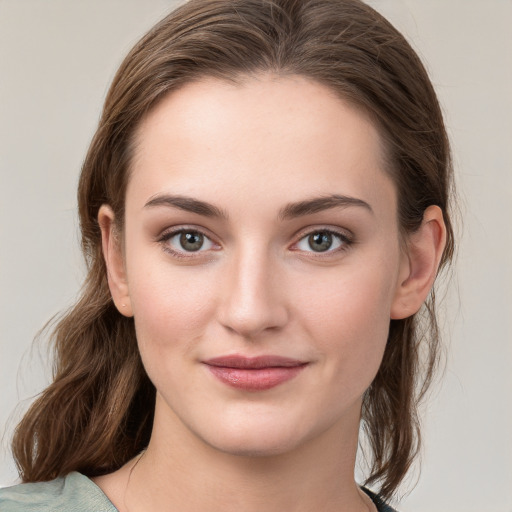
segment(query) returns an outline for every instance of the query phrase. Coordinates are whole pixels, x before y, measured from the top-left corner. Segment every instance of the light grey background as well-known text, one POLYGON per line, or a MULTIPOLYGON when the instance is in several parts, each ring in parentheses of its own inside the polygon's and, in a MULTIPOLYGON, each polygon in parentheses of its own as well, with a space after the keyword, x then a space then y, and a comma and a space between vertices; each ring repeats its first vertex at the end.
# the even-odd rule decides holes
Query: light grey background
MULTIPOLYGON (((400 506, 400 511, 473 512, 512 512, 512 503, 512 215, 512 0, 374 0, 370 2, 406 34, 427 64, 445 110, 452 141, 464 220, 461 232, 460 255, 455 281, 444 307, 449 362, 444 379, 425 411, 425 445, 422 470, 418 485, 400 506)), ((12 429, 31 396, 41 390, 49 374, 36 349, 30 351, 34 334, 51 316, 71 304, 83 276, 78 245, 75 192, 79 169, 97 120, 108 85, 120 61, 139 36, 175 4, 172 0, 0 0, 0 435, 3 441, 0 456, 0 486, 13 483, 17 476, 7 448, 12 429), (19 400, 26 401, 13 413, 19 400)))

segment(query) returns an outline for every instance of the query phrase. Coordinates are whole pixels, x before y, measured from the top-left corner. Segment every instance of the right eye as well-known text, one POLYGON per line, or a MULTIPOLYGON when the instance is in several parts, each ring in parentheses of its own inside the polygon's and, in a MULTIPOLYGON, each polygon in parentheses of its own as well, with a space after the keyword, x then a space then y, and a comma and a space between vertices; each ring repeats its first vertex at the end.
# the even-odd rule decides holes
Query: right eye
POLYGON ((192 253, 203 252, 214 248, 214 243, 203 233, 199 231, 190 229, 181 229, 167 233, 161 238, 161 242, 165 245, 166 249, 176 254, 192 253))

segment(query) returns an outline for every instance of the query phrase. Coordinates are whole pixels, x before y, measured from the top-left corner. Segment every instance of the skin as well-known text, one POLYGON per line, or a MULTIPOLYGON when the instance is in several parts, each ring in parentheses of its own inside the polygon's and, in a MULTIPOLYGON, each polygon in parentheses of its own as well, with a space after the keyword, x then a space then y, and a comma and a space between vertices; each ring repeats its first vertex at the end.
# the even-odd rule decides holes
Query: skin
POLYGON ((126 196, 126 215, 123 236, 116 234, 113 211, 105 204, 98 213, 112 296, 121 314, 134 317, 142 361, 157 390, 154 429, 149 447, 142 457, 114 473, 94 480, 121 511, 156 510, 215 510, 364 511, 372 507, 353 480, 362 397, 377 373, 385 348, 390 318, 405 318, 418 310, 432 286, 446 238, 441 212, 436 206, 426 210, 422 227, 403 244, 398 233, 396 188, 384 168, 380 135, 367 117, 322 86, 304 78, 261 75, 234 84, 207 78, 170 94, 142 121, 137 134, 137 148, 126 196), (207 359, 234 354, 249 356, 280 355, 307 363, 296 377, 272 389, 250 392, 233 388, 215 378, 203 362, 207 359), (305 213, 292 205, 334 195, 352 198, 348 202, 305 213), (194 252, 179 244, 183 232, 204 234, 204 246, 194 252), (190 199, 176 207, 176 195, 211 204, 214 212, 189 211, 190 199), (320 252, 314 250, 309 235, 323 233, 333 245, 320 252))

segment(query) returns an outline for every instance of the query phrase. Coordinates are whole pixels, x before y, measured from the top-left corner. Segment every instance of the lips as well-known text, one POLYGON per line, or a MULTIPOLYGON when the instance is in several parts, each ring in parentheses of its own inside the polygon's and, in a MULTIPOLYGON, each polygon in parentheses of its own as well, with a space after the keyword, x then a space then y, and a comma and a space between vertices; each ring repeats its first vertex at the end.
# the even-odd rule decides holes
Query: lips
POLYGON ((269 355, 250 358, 236 355, 231 355, 210 359, 203 362, 212 374, 223 383, 235 388, 247 391, 261 391, 273 388, 288 381, 296 376, 306 367, 308 363, 298 360, 279 356, 269 355))

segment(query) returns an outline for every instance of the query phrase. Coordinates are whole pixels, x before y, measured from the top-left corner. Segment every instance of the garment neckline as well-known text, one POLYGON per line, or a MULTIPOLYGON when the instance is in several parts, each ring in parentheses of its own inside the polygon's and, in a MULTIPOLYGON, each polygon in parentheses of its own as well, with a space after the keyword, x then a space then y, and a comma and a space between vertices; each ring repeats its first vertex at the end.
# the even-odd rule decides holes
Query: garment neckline
MULTIPOLYGON (((74 478, 79 478, 82 480, 86 480, 89 486, 93 489, 96 494, 100 495, 113 510, 112 511, 119 512, 118 510, 108 497, 98 485, 90 478, 82 473, 74 471, 65 476, 65 478, 72 476, 74 478)), ((394 512, 382 499, 379 495, 375 493, 363 486, 360 486, 361 490, 367 495, 368 495, 377 508, 378 512, 394 512)))

